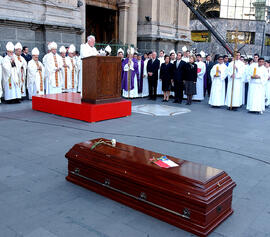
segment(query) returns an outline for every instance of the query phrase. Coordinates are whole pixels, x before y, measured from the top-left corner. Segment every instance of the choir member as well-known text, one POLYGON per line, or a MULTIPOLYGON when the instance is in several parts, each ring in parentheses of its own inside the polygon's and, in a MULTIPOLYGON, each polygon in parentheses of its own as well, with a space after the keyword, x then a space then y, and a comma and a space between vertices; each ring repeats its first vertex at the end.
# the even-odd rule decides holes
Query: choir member
POLYGON ((184 83, 185 85, 185 93, 187 96, 187 105, 191 105, 193 95, 196 95, 197 91, 196 85, 198 76, 197 69, 198 71, 198 67, 194 60, 196 60, 194 56, 190 56, 189 59, 190 57, 189 63, 186 63, 184 67, 185 79, 184 83))
POLYGON ((226 79, 228 73, 227 71, 227 67, 224 63, 224 60, 222 56, 218 56, 218 63, 215 65, 213 67, 210 73, 212 80, 211 95, 210 93, 209 104, 213 107, 217 107, 224 106, 225 104, 225 77, 226 79))
POLYGON ((204 78, 206 71, 206 66, 204 62, 203 61, 203 57, 205 57, 205 53, 202 51, 201 53, 196 55, 197 63, 196 61, 197 66, 198 74, 196 86, 196 93, 193 97, 193 100, 197 100, 200 101, 204 100, 204 78))
MULTIPOLYGON (((162 81, 160 77, 160 70, 159 68, 158 77, 157 91, 157 95, 161 95, 163 94, 162 90, 163 92, 162 87, 162 81)), ((159 54, 159 58, 158 58, 160 62, 160 68, 161 66, 165 61, 164 58, 165 53, 164 50, 160 50, 159 54)))
POLYGON ((227 89, 225 105, 230 108, 231 104, 231 98, 232 100, 232 105, 233 109, 240 108, 243 104, 243 91, 244 71, 245 67, 244 63, 240 60, 241 55, 239 51, 236 54, 236 60, 234 60, 229 64, 228 69, 228 85, 227 89), (232 86, 233 80, 234 78, 233 93, 233 97, 232 94, 232 86))
POLYGON ((4 58, 3 60, 2 67, 2 73, 3 79, 2 77, 3 82, 4 96, 5 100, 9 103, 16 102, 20 102, 21 96, 21 80, 20 80, 15 61, 14 52, 14 46, 12 42, 8 42, 6 46, 7 54, 4 58))
POLYGON ((39 50, 36 48, 35 47, 32 51, 32 60, 30 60, 28 64, 27 77, 27 84, 29 96, 30 101, 32 98, 32 96, 39 95, 44 95, 44 89, 45 91, 44 85, 45 85, 44 81, 45 77, 45 71, 44 67, 40 61, 39 60, 39 50))
POLYGON ((51 51, 47 57, 46 62, 46 69, 44 70, 47 70, 48 81, 47 94, 57 94, 62 92, 62 85, 63 81, 61 73, 61 69, 63 68, 63 61, 61 57, 57 54, 57 44, 54 42, 50 43, 51 51))
POLYGON ((164 94, 163 101, 164 102, 168 102, 169 100, 170 93, 171 87, 171 82, 173 79, 174 69, 174 65, 170 63, 170 59, 169 55, 165 55, 165 59, 164 63, 161 64, 160 73, 160 78, 162 81, 162 90, 164 94))
POLYGON ((184 84, 183 83, 185 75, 184 72, 184 65, 187 63, 182 60, 182 54, 183 53, 179 52, 177 54, 177 59, 174 63, 174 77, 173 82, 175 95, 175 99, 173 103, 182 103, 183 97, 184 84))
POLYGON ((127 54, 127 58, 123 61, 122 66, 123 73, 122 82, 122 96, 126 98, 134 98, 138 97, 138 83, 137 78, 139 77, 138 64, 137 60, 133 58, 134 53, 134 48, 130 48, 132 49, 128 49, 127 54))
POLYGON ((154 51, 152 54, 152 59, 149 60, 147 64, 147 69, 149 88, 149 99, 154 100, 156 100, 157 92, 158 73, 160 66, 160 62, 158 58, 157 60, 157 53, 154 51))
POLYGON ((249 89, 248 93, 247 110, 251 112, 258 112, 262 114, 265 109, 265 83, 267 82, 268 78, 268 74, 267 70, 264 66, 264 58, 259 58, 258 60, 258 64, 254 62, 251 66, 251 68, 249 76, 249 89))
POLYGON ((20 42, 18 42, 15 46, 15 55, 14 55, 16 67, 17 67, 18 75, 20 79, 21 91, 21 96, 24 97, 26 96, 26 79, 27 63, 25 59, 21 56, 22 52, 22 46, 20 42))

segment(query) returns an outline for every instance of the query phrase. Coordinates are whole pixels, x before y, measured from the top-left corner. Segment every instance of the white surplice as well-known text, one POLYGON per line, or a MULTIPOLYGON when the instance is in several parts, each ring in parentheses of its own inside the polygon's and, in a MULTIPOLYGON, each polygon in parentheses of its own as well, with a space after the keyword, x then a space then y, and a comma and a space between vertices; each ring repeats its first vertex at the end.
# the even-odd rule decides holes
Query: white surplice
POLYGON ((160 62, 160 67, 158 71, 158 76, 157 91, 157 95, 163 95, 162 86, 162 80, 160 78, 160 70, 162 63, 163 63, 165 62, 164 57, 160 57, 158 58, 160 62))
POLYGON ((235 70, 235 76, 233 90, 232 107, 239 107, 243 105, 244 104, 243 99, 243 92, 244 72, 245 67, 244 63, 240 60, 236 60, 235 63, 233 62, 230 63, 228 67, 228 85, 227 90, 225 106, 230 107, 231 103, 232 87, 233 80, 232 77, 235 70), (234 71, 234 64, 236 68, 234 71))
POLYGON ((225 104, 225 78, 226 78, 228 74, 227 70, 228 70, 226 65, 224 63, 220 64, 215 64, 211 70, 210 74, 212 81, 211 94, 210 92, 209 104, 212 106, 224 106, 225 104), (217 70, 217 66, 218 67, 218 71, 220 71, 216 77, 217 70))
POLYGON ((62 91, 65 92, 70 92, 71 86, 72 88, 71 84, 70 71, 72 67, 70 60, 68 57, 61 57, 63 65, 63 67, 61 69, 60 74, 61 72, 62 82, 62 91), (66 66, 66 67, 64 66, 65 64, 66 66))
POLYGON ((24 97, 26 96, 26 77, 27 67, 27 63, 25 59, 21 56, 14 55, 16 67, 17 67, 18 75, 20 79, 21 89, 21 96, 24 97))
POLYGON ((40 95, 44 95, 45 85, 45 69, 41 62, 37 61, 39 62, 37 62, 32 59, 28 64, 27 77, 27 84, 29 96, 29 99, 32 99, 32 96, 40 95), (38 70, 38 65, 40 68, 41 66, 41 70, 42 71, 38 70))
POLYGON ((63 62, 62 57, 61 57, 57 54, 53 55, 52 51, 48 56, 46 62, 47 60, 46 67, 48 79, 47 88, 47 94, 54 94, 61 93, 62 91, 62 85, 63 81, 61 72, 60 72, 62 68, 63 66, 63 62), (60 69, 60 71, 55 72, 57 68, 60 69), (56 61, 55 63, 54 56, 56 57, 56 61), (56 68, 56 64, 57 62, 57 66, 56 68))
POLYGON ((2 73, 3 79, 2 77, 3 82, 4 96, 5 100, 20 99, 21 97, 21 87, 20 80, 18 74, 17 68, 16 66, 12 66, 11 61, 11 56, 10 58, 7 54, 3 60, 2 69, 2 73))
POLYGON ((69 91, 72 92, 77 92, 78 84, 78 68, 77 59, 74 57, 69 57, 68 55, 67 59, 70 63, 71 67, 69 70, 69 80, 70 84, 69 91))
POLYGON ((252 112, 263 112, 265 109, 265 83, 267 82, 268 78, 268 73, 265 67, 263 66, 258 66, 256 63, 252 64, 250 68, 249 81, 248 101, 247 102, 247 110, 251 111, 252 112), (261 78, 257 79, 252 79, 251 77, 253 76, 254 72, 254 68, 256 68, 256 74, 261 78))
POLYGON ((194 100, 198 100, 200 101, 204 100, 204 76, 206 72, 206 66, 204 62, 200 61, 199 62, 195 62, 197 65, 198 70, 196 86, 196 93, 193 97, 192 99, 194 100))
MULTIPOLYGON (((122 96, 125 98, 137 98, 138 96, 138 89, 137 76, 135 73, 134 80, 134 88, 132 90, 128 91, 127 91, 123 89, 122 92, 122 96)), ((134 68, 134 63, 132 60, 130 66, 127 64, 129 63, 125 64, 125 65, 123 70, 127 72, 131 69, 130 74, 132 74, 132 71, 136 70, 134 68)))

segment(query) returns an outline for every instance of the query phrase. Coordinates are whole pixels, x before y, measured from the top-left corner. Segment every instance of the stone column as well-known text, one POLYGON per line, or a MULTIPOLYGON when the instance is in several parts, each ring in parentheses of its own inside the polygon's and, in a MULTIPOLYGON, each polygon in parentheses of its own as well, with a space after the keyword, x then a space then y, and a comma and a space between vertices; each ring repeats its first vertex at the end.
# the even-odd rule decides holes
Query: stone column
POLYGON ((127 35, 128 17, 128 10, 130 6, 129 1, 127 0, 120 0, 118 1, 119 15, 119 41, 124 44, 128 43, 127 35))
POLYGON ((80 0, 83 2, 83 6, 80 7, 81 15, 82 26, 84 30, 84 31, 81 36, 81 42, 84 43, 85 43, 86 35, 85 36, 86 32, 86 1, 84 0, 80 0))
POLYGON ((138 16, 138 0, 130 0, 130 5, 128 17, 127 34, 127 43, 129 44, 133 44, 136 48, 137 46, 137 34, 138 16))

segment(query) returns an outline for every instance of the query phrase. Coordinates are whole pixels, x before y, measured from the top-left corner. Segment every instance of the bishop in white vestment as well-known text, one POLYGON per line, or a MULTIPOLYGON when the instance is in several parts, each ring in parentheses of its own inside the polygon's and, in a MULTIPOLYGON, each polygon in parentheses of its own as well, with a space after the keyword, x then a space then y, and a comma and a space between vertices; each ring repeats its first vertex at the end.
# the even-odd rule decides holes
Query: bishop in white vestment
POLYGON ((262 114, 265 109, 265 83, 267 82, 268 76, 267 70, 264 65, 264 59, 260 58, 258 62, 258 64, 252 63, 249 78, 249 89, 248 93, 247 110, 251 112, 259 112, 262 114))
POLYGON ((6 46, 7 51, 7 55, 4 57, 2 65, 2 74, 3 78, 2 79, 3 81, 4 97, 6 101, 17 100, 17 101, 21 99, 21 81, 18 75, 18 71, 16 66, 14 54, 14 46, 12 42, 8 42, 6 46))
POLYGON ((68 86, 69 91, 72 92, 77 92, 78 82, 78 68, 77 61, 75 57, 75 53, 76 49, 74 45, 73 44, 69 46, 67 60, 70 64, 69 75, 68 74, 70 84, 68 86))
POLYGON ((72 65, 71 67, 71 63, 68 57, 66 57, 66 53, 67 51, 65 47, 63 46, 61 46, 59 50, 62 61, 63 66, 60 71, 60 72, 62 79, 62 91, 65 92, 70 92, 71 87, 70 72, 72 65))
POLYGON ((54 94, 61 93, 62 91, 62 84, 63 82, 61 72, 60 74, 62 67, 63 69, 63 61, 61 57, 56 53, 57 49, 57 44, 54 42, 52 42, 51 45, 51 51, 48 56, 47 58, 46 69, 44 70, 47 70, 48 81, 47 94, 54 94))
POLYGON ((44 95, 45 85, 45 69, 42 63, 38 61, 39 54, 39 50, 36 48, 35 47, 32 51, 32 60, 28 62, 27 79, 27 84, 29 96, 30 101, 32 98, 32 96, 40 95, 44 95))
POLYGON ((227 66, 223 63, 223 57, 221 56, 219 56, 218 60, 218 64, 214 65, 210 72, 210 74, 212 81, 211 94, 210 92, 209 104, 214 107, 218 107, 226 105, 225 104, 225 78, 226 78, 228 74, 227 70, 227 66))
POLYGON ((227 88, 226 101, 225 103, 227 107, 231 107, 231 97, 232 99, 232 107, 235 108, 240 107, 244 104, 243 97, 243 83, 245 79, 244 76, 244 72, 245 66, 243 62, 240 59, 241 55, 238 52, 236 56, 237 57, 235 61, 230 62, 229 66, 228 67, 228 84, 227 88), (232 95, 232 90, 233 78, 234 76, 233 96, 232 95))

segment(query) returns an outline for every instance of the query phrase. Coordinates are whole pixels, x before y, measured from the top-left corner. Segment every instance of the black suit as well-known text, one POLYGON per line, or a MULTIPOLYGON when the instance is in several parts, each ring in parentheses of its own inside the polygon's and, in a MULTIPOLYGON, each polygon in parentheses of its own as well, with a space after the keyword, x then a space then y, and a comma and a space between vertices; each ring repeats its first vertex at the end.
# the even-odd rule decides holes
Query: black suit
POLYGON ((158 73, 158 72, 160 65, 160 61, 157 59, 154 60, 154 63, 152 59, 150 59, 147 64, 147 73, 149 73, 150 72, 154 74, 151 76, 148 75, 149 93, 150 99, 156 99, 157 91, 158 73))
POLYGON ((186 62, 182 60, 181 60, 177 68, 177 61, 174 62, 174 86, 175 98, 175 102, 177 102, 181 103, 183 99, 183 97, 184 83, 183 83, 185 75, 185 66, 186 62))
POLYGON ((204 97, 206 94, 206 90, 208 94, 208 96, 210 96, 211 90, 212 81, 211 79, 210 72, 213 67, 215 64, 215 63, 211 61, 209 62, 210 61, 205 61, 206 67, 206 87, 204 87, 204 97))

